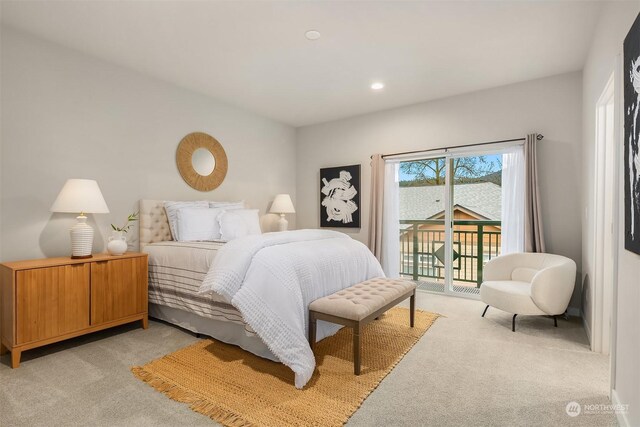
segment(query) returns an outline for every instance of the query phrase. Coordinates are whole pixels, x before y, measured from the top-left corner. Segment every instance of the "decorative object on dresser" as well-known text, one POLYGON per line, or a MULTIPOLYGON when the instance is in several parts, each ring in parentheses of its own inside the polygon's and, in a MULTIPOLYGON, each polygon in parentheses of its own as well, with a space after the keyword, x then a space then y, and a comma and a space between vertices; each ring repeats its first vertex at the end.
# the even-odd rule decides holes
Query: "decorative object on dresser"
POLYGON ((113 229, 112 235, 109 239, 107 246, 108 252, 112 255, 121 255, 125 253, 128 249, 128 245, 125 234, 126 235, 133 224, 131 223, 138 220, 139 213, 137 212, 128 216, 125 224, 121 228, 111 223, 112 231, 113 229))
POLYGON ((295 211, 291 198, 289 194, 278 194, 274 199, 270 211, 272 213, 279 214, 280 218, 278 222, 278 231, 286 231, 288 228, 288 222, 285 217, 285 214, 290 213, 295 213, 295 211))
POLYGON ((74 259, 67 257, 0 263, 0 300, 1 313, 0 355, 11 350, 11 367, 18 368, 23 351, 93 332, 140 320, 144 329, 148 327, 147 291, 148 269, 147 254, 137 253, 127 253, 120 256, 111 256, 107 254, 96 254, 90 260, 74 259))
POLYGON ((95 180, 81 179, 68 179, 53 204, 50 210, 51 212, 74 213, 79 213, 78 222, 70 229, 72 252, 71 259, 91 258, 92 252, 93 236, 94 232, 92 227, 86 223, 87 219, 84 213, 109 213, 109 210, 100 190, 98 184, 95 180))
POLYGON ((176 160, 178 169, 185 182, 193 188, 200 191, 210 191, 218 187, 223 181, 226 175, 228 167, 228 160, 225 152, 221 144, 213 137, 205 133, 199 132, 195 132, 187 135, 180 141, 176 154, 176 160))
POLYGON ((359 164, 349 166, 326 168, 320 169, 320 227, 360 228, 360 172, 361 166, 359 164))

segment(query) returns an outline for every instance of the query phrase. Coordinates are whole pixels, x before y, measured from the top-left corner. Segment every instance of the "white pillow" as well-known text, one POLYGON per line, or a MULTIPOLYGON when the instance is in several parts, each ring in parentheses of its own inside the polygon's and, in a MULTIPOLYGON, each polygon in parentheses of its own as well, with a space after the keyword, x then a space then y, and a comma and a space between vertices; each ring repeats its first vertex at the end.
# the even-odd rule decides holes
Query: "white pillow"
POLYGON ((182 208, 186 208, 190 207, 197 208, 209 208, 209 201, 192 201, 188 202, 178 201, 165 201, 164 204, 165 209, 168 220, 171 233, 174 240, 178 241, 180 240, 179 231, 177 225, 177 211, 182 208))
POLYGON ((220 240, 221 236, 218 216, 225 210, 222 208, 215 209, 207 208, 182 208, 177 210, 177 227, 179 235, 179 241, 183 242, 196 241, 211 241, 220 240))
POLYGON ((248 235, 261 234, 261 231, 259 221, 259 209, 234 209, 232 210, 225 210, 219 215, 218 220, 220 225, 221 237, 222 241, 228 241, 248 235))
POLYGON ((209 207, 212 208, 224 208, 228 210, 233 209, 242 209, 246 206, 244 206, 244 201, 234 202, 225 202, 209 201, 209 207))

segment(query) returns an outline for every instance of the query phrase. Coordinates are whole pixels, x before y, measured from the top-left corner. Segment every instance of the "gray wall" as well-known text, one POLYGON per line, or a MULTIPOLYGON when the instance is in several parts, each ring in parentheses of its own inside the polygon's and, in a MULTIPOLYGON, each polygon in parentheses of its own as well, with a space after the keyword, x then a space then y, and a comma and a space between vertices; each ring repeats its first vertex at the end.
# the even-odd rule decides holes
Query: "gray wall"
MULTIPOLYGON (((580 195, 582 158, 581 133, 582 83, 580 71, 468 94, 328 123, 299 128, 297 132, 297 227, 319 227, 319 168, 362 163, 362 228, 348 231, 355 238, 366 243, 369 211, 370 187, 370 166, 369 159, 371 154, 424 149, 522 137, 528 133, 536 131, 545 135, 545 139, 539 143, 540 181, 542 196, 542 207, 548 251, 570 257, 580 265, 581 255, 580 195)), ((579 307, 578 289, 572 301, 572 307, 579 307)))
MULTIPOLYGON (((93 251, 104 250, 103 236, 109 236, 109 223, 123 221, 130 212, 135 211, 140 198, 234 200, 243 199, 264 214, 276 193, 290 193, 295 200, 295 132, 293 128, 233 107, 200 95, 7 28, 1 28, 1 75, 3 124, 0 192, 2 197, 0 240, 3 261, 37 257, 67 255, 70 251, 68 229, 76 221, 73 214, 49 214, 50 207, 67 178, 90 178, 98 181, 111 212, 89 216, 97 232, 93 251), (213 192, 203 193, 190 188, 179 175, 175 161, 175 150, 182 137, 193 131, 207 132, 217 138, 225 148, 229 161, 229 171, 223 184, 213 192)), ((296 219, 290 218, 293 227, 296 219)))
MULTIPOLYGON (((584 309, 585 319, 589 328, 593 329, 591 312, 593 308, 593 290, 590 285, 593 265, 594 231, 594 176, 593 178, 596 128, 595 117, 596 105, 614 68, 617 56, 622 53, 622 43, 634 20, 640 11, 640 2, 609 2, 604 5, 584 70, 583 93, 584 164, 583 171, 583 203, 585 211, 582 230, 583 238, 584 309)), ((616 375, 615 376, 612 397, 621 403, 629 405, 629 412, 624 416, 622 425, 640 426, 640 369, 638 365, 640 358, 640 334, 638 334, 638 309, 640 305, 640 256, 624 250, 624 184, 623 151, 620 145, 618 179, 619 192, 618 217, 619 256, 618 261, 618 297, 614 304, 614 316, 617 316, 617 330, 615 354, 616 375)), ((626 76, 625 71, 615 78, 626 76)))

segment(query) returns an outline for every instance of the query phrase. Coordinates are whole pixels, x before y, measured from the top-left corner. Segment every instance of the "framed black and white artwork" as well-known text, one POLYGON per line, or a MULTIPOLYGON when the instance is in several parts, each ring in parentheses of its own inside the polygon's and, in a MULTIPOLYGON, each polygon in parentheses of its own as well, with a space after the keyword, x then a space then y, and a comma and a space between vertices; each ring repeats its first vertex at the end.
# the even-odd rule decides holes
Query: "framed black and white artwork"
POLYGON ((360 193, 360 172, 361 166, 359 165, 326 168, 320 169, 320 226, 325 227, 360 228, 361 224, 360 193))
POLYGON ((624 95, 624 147, 625 181, 625 249, 640 254, 640 133, 640 14, 639 14, 624 41, 624 63, 623 67, 624 95))

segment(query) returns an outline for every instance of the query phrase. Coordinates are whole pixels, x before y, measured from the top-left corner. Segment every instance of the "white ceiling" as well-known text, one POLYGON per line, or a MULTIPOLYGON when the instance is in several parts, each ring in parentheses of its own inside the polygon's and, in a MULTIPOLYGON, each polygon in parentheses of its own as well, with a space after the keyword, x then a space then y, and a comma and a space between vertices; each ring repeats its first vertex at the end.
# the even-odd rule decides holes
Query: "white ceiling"
POLYGON ((354 1, 173 1, 2 1, 2 23, 216 98, 294 126, 311 124, 581 69, 585 61, 600 7, 598 2, 572 1, 380 1, 376 2, 354 1), (316 41, 308 41, 303 34, 310 29, 320 30, 322 37, 316 41), (368 86, 375 80, 385 81, 386 89, 374 93, 368 86))

